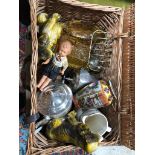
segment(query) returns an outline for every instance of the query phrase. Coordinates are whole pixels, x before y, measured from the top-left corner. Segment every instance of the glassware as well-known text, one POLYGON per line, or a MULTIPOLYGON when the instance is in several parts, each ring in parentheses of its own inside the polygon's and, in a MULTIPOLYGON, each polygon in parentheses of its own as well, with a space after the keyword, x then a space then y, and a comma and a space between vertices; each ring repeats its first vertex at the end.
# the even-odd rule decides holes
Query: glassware
POLYGON ((53 83, 51 85, 46 87, 43 92, 42 91, 38 98, 38 111, 45 116, 49 116, 51 118, 57 118, 65 116, 69 111, 71 109, 72 103, 72 92, 70 88, 65 84, 61 84, 53 83))

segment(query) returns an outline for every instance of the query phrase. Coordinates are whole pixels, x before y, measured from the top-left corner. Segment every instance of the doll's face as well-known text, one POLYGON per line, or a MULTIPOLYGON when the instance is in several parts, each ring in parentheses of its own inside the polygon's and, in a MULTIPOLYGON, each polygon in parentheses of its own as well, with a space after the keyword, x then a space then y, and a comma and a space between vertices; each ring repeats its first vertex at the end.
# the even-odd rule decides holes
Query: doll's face
POLYGON ((63 41, 65 42, 61 42, 59 48, 59 53, 61 57, 62 57, 66 56, 70 54, 72 50, 72 44, 68 41, 63 41))

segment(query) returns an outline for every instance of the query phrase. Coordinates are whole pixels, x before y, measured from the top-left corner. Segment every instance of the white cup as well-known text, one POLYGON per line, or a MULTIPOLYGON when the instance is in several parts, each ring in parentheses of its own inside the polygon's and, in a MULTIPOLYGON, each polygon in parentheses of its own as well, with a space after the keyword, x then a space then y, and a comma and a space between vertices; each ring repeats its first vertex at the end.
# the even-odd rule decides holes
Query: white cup
POLYGON ((79 117, 80 121, 81 121, 88 126, 91 132, 99 135, 100 139, 101 142, 103 139, 103 137, 102 137, 106 132, 110 132, 111 130, 111 129, 108 125, 108 121, 106 117, 99 111, 98 110, 93 108, 94 109, 91 109, 84 111, 81 110, 80 112, 78 110, 78 114, 79 116, 79 112, 81 115, 79 117))

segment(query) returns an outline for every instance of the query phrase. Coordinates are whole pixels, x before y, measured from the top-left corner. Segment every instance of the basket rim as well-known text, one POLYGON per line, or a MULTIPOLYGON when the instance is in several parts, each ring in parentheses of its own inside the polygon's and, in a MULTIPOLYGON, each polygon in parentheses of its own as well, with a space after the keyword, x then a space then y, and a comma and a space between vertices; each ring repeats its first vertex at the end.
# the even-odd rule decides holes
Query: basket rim
POLYGON ((117 11, 115 12, 119 11, 118 12, 122 10, 122 8, 120 7, 116 7, 112 6, 102 5, 94 3, 81 2, 77 0, 57 0, 59 1, 70 5, 79 6, 85 8, 92 9, 93 10, 108 11, 106 12, 117 11))
MULTIPOLYGON (((108 5, 103 5, 94 3, 82 2, 78 0, 56 0, 56 2, 61 2, 68 5, 77 7, 81 7, 87 9, 95 10, 96 11, 111 12, 115 12, 116 14, 120 14, 120 10, 121 12, 123 8, 119 7, 112 6, 108 5)), ((37 4, 39 0, 29 0, 30 4, 31 3, 37 2, 37 4)), ((43 0, 43 3, 46 3, 46 0, 43 0)))

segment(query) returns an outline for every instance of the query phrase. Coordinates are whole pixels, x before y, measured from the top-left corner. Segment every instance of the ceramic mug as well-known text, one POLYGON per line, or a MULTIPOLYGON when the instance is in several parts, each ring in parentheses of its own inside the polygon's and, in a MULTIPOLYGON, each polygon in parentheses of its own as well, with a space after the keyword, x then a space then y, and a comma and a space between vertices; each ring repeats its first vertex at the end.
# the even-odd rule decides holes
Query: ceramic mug
POLYGON ((77 113, 78 120, 82 122, 88 126, 91 131, 92 132, 99 135, 100 139, 101 142, 103 139, 103 137, 102 137, 106 132, 110 132, 111 130, 111 129, 108 125, 108 121, 106 117, 99 111, 96 109, 92 108, 92 109, 85 110, 83 109, 79 109, 77 113))

